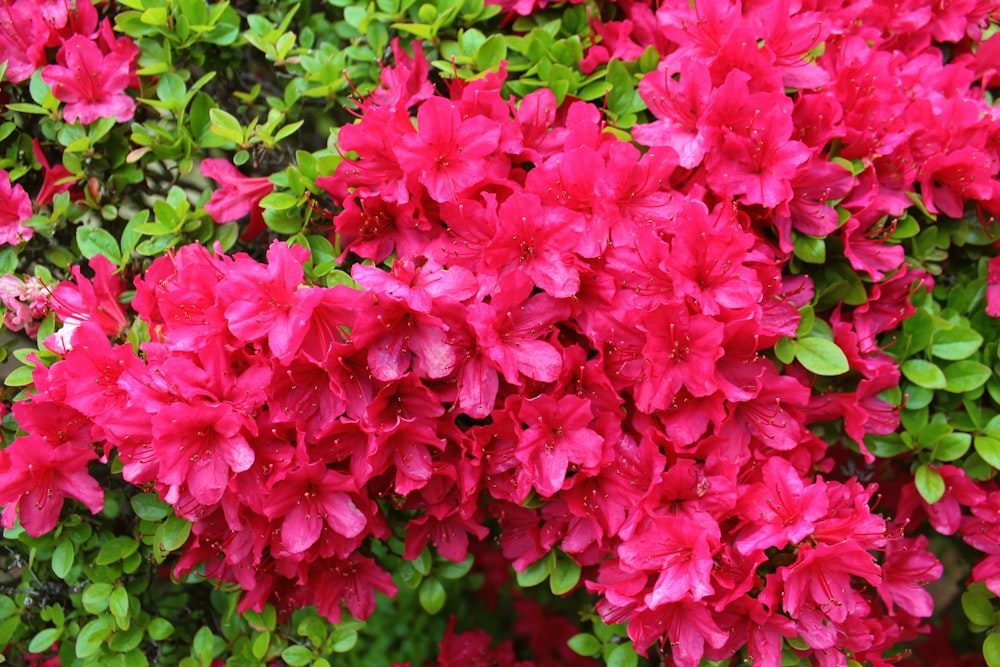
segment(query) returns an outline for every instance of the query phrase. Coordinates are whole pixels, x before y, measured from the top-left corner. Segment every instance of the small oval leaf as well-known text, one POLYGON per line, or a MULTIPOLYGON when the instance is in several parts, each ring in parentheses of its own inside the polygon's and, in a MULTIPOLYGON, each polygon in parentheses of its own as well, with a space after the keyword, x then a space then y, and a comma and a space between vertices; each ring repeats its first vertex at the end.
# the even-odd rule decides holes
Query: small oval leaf
POLYGON ((916 472, 914 481, 918 491, 925 501, 929 504, 933 504, 939 501, 944 494, 945 490, 945 483, 941 475, 935 470, 925 463, 919 467, 916 472))
POLYGON ((909 380, 918 386, 928 389, 944 389, 946 385, 947 381, 943 372, 939 367, 932 363, 924 360, 916 359, 912 359, 903 363, 900 368, 904 376, 909 380))
POLYGON ((849 369, 849 364, 846 356, 839 346, 831 341, 813 336, 794 341, 795 356, 801 365, 811 372, 823 376, 834 376, 846 373, 849 369))

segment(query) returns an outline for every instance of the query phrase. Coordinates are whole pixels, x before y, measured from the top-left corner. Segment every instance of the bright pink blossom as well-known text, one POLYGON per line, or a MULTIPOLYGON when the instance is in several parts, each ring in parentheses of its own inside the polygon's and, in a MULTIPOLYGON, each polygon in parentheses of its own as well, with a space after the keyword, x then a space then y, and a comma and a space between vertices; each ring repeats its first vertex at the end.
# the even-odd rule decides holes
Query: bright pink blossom
POLYGON ((34 230, 22 224, 32 216, 32 204, 26 192, 20 184, 12 184, 8 172, 0 168, 0 243, 15 246, 32 238, 34 230))
POLYGON ((989 260, 988 267, 986 293, 986 312, 993 317, 1000 317, 1000 257, 994 257, 989 260))
POLYGON ((81 35, 74 35, 63 44, 57 55, 58 65, 48 65, 43 71, 43 78, 52 88, 54 96, 67 104, 62 113, 67 122, 89 124, 101 118, 113 118, 120 122, 126 122, 133 117, 136 101, 123 91, 128 87, 133 56, 129 57, 119 52, 104 54, 96 43, 81 35))
POLYGON ((273 185, 267 177, 246 177, 226 159, 211 158, 202 161, 200 167, 202 175, 218 182, 223 188, 214 191, 205 205, 205 209, 216 223, 222 223, 236 221, 250 214, 250 222, 243 236, 246 241, 262 233, 266 227, 263 217, 263 212, 259 205, 261 199, 273 191, 273 185))
POLYGON ((499 138, 499 129, 484 117, 463 118, 455 103, 439 97, 432 97, 421 105, 417 113, 418 133, 404 135, 393 150, 402 168, 415 174, 436 202, 455 200, 465 190, 483 181, 486 174, 486 157, 497 149, 499 138))
POLYGON ((83 503, 95 514, 102 510, 104 505, 103 490, 87 469, 88 462, 97 458, 97 454, 90 448, 69 444, 53 445, 39 437, 30 435, 19 438, 7 448, 0 451, 0 504, 5 505, 1 522, 4 528, 13 528, 15 519, 19 518, 22 525, 30 535, 40 536, 55 529, 65 498, 73 498, 83 503))

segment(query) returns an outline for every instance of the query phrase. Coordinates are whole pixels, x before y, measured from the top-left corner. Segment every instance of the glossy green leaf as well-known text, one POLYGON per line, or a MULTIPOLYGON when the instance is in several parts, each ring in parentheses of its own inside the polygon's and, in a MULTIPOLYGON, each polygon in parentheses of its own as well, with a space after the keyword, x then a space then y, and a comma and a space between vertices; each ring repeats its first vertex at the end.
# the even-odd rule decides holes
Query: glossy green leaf
POLYGON ((90 583, 84 590, 82 596, 82 603, 86 611, 92 614, 98 614, 108 608, 109 597, 113 587, 111 583, 101 583, 90 583))
POLYGON ((61 579, 65 579, 72 567, 75 555, 75 549, 71 540, 64 537, 53 552, 51 563, 53 572, 61 579))
POLYGON ((121 263, 121 254, 118 242, 114 236, 104 229, 86 226, 77 227, 76 236, 77 245, 85 258, 90 259, 98 255, 104 255, 112 264, 117 265, 121 263))
POLYGON ((606 661, 606 667, 636 667, 638 664, 638 655, 630 642, 617 645, 609 652, 606 661))
POLYGON ((171 622, 163 618, 158 617, 151 620, 147 628, 147 631, 151 639, 155 641, 161 641, 170 637, 174 632, 174 627, 171 622))
POLYGON ((576 653, 582 656, 589 657, 596 656, 602 650, 602 644, 594 635, 587 633, 581 633, 572 637, 567 641, 567 645, 576 653))
POLYGON ((176 516, 171 516, 162 524, 157 528, 158 547, 165 552, 170 552, 179 549, 187 540, 190 534, 191 528, 190 523, 176 516))
POLYGON ((331 636, 330 645, 330 650, 337 653, 346 653, 352 650, 357 644, 359 636, 356 630, 350 629, 339 630, 331 636))
POLYGON ((946 385, 947 381, 943 371, 939 367, 932 363, 921 359, 910 359, 902 364, 900 368, 904 376, 909 380, 918 386, 928 389, 944 389, 946 385))
POLYGON ((972 444, 972 437, 969 433, 959 432, 954 432, 943 436, 935 443, 935 458, 939 461, 954 461, 964 456, 972 444))
POLYGON ((158 498, 155 494, 147 493, 133 495, 129 502, 133 510, 138 517, 144 520, 151 521, 159 521, 168 516, 171 512, 170 506, 158 498))
POLYGON ((302 667, 309 664, 315 656, 315 653, 307 647, 299 645, 292 645, 284 649, 281 654, 282 660, 291 667, 302 667))
POLYGON ((551 592, 556 595, 563 595, 568 593, 574 589, 580 580, 581 570, 580 566, 573 560, 567 556, 560 556, 554 569, 549 579, 549 583, 551 592))
POLYGON ((993 373, 989 366, 973 361, 959 361, 946 366, 943 371, 946 381, 945 389, 952 393, 962 393, 975 390, 984 385, 993 373))
POLYGON ((138 541, 132 537, 122 536, 113 539, 102 546, 95 559, 96 564, 101 565, 106 565, 123 559, 129 556, 137 550, 139 545, 138 541))
POLYGON ((794 341, 795 356, 799 363, 809 371, 821 376, 834 376, 846 373, 849 369, 849 364, 846 356, 839 346, 831 341, 813 336, 804 338, 794 341))
POLYGON ((446 600, 446 593, 442 584, 435 578, 431 577, 424 580, 419 589, 418 597, 421 607, 429 614, 435 614, 443 608, 446 600))
POLYGON ((983 654, 988 667, 1000 667, 1000 634, 992 633, 984 639, 983 650, 983 654))
POLYGON ((941 475, 927 464, 923 464, 917 469, 914 479, 915 485, 922 498, 929 504, 933 504, 940 500, 945 491, 945 483, 941 475))
POLYGON ((113 620, 111 616, 101 616, 89 622, 81 629, 76 641, 75 650, 77 658, 86 658, 96 653, 100 650, 101 646, 110 635, 113 628, 113 620))
POLYGON ((953 329, 934 332, 931 351, 934 356, 944 360, 955 361, 966 359, 977 351, 981 346, 983 342, 982 336, 971 329, 957 327, 953 329))
POLYGON ((804 234, 800 234, 795 237, 793 255, 805 262, 815 264, 822 264, 826 262, 826 250, 825 239, 804 234))
POLYGON ((529 565, 522 572, 516 572, 516 578, 518 585, 524 588, 535 586, 543 582, 550 574, 554 567, 554 560, 553 555, 551 553, 529 565))
POLYGON ((978 436, 974 438, 974 447, 977 454, 993 468, 1000 470, 1000 439, 987 436, 978 436))
POLYGON ((109 611, 117 618, 127 618, 129 611, 129 602, 127 590, 123 587, 119 586, 112 591, 109 597, 109 611))
POLYGON ((961 595, 961 605, 966 616, 972 623, 983 626, 989 626, 993 624, 995 612, 993 604, 985 592, 979 593, 971 591, 967 591, 961 595))
POLYGON ((485 71, 498 66, 507 56, 507 46, 504 36, 500 34, 494 34, 485 40, 485 41, 478 49, 475 54, 476 65, 479 71, 485 71))
POLYGON ((61 635, 62 630, 58 628, 47 628, 37 633, 30 641, 28 647, 28 652, 33 653, 40 653, 48 650, 61 635))

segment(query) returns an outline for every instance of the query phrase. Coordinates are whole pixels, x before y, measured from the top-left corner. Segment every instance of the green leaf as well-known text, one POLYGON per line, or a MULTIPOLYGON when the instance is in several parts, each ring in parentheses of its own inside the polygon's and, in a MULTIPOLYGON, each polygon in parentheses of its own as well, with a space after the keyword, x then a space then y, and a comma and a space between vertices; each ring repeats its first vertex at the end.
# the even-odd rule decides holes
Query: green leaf
POLYGON ((51 563, 53 572, 61 579, 65 579, 72 567, 74 561, 75 551, 74 546, 71 540, 64 538, 53 552, 51 563))
POLYGON ((939 501, 945 492, 945 484, 941 475, 927 464, 923 464, 916 471, 914 480, 916 488, 925 501, 929 504, 933 504, 939 501))
POLYGON ((579 655, 586 657, 592 657, 597 655, 602 650, 602 644, 594 635, 587 633, 580 633, 570 638, 567 642, 568 647, 579 655))
POLYGON ((174 631, 174 626, 166 619, 157 617, 152 619, 147 627, 147 631, 151 639, 155 641, 161 641, 171 636, 174 631))
MULTIPOLYGON (((349 629, 339 630, 331 636, 330 650, 337 653, 346 653, 350 651, 356 646, 358 639, 358 635, 357 630, 349 629)), ((319 663, 319 660, 314 666, 319 663)))
POLYGON ((257 634, 254 638, 251 645, 251 650, 254 657, 260 660, 265 656, 270 645, 270 632, 266 631, 257 634))
POLYGON ((579 581, 581 573, 581 568, 575 561, 568 557, 559 557, 555 568, 549 580, 550 590, 555 595, 563 595, 568 593, 574 589, 579 581))
POLYGON ((17 387, 26 386, 32 383, 33 379, 32 375, 33 367, 31 366, 22 366, 15 369, 7 375, 4 382, 6 386, 13 387, 17 387))
POLYGON ((846 356, 839 346, 828 340, 814 336, 811 336, 794 341, 795 356, 799 363, 809 371, 821 376, 834 376, 846 373, 849 369, 849 364, 846 356))
POLYGON ((176 516, 171 516, 162 524, 157 528, 158 547, 165 552, 171 552, 180 548, 187 540, 191 530, 191 524, 188 522, 176 516))
POLYGON ((130 500, 131 506, 136 515, 141 519, 149 521, 160 521, 170 514, 171 510, 169 506, 154 494, 150 493, 144 493, 133 496, 130 500))
POLYGON ((99 254, 104 256, 117 266, 121 263, 121 254, 118 242, 114 236, 104 229, 86 226, 81 226, 76 229, 76 240, 82 254, 88 259, 92 258, 99 254))
POLYGON ((946 377, 941 369, 933 363, 919 359, 911 359, 901 364, 901 371, 906 378, 918 386, 928 389, 944 389, 947 383, 946 377))
POLYGON ((429 548, 425 548, 413 562, 414 569, 423 576, 428 576, 431 571, 433 563, 433 558, 429 548))
POLYGON ((993 604, 990 599, 984 594, 968 591, 961 595, 961 605, 966 616, 972 623, 983 626, 992 626, 995 612, 993 604))
MULTIPOLYGON (((0 595, 0 620, 9 618, 17 613, 18 607, 10 597, 6 595, 0 595)), ((1 641, 0 645, 2 645, 1 641)))
POLYGON ((429 614, 437 614, 443 607, 446 600, 446 593, 444 587, 436 578, 431 577, 424 580, 419 589, 418 596, 421 607, 429 614))
POLYGON ((971 329, 957 327, 949 330, 941 330, 934 333, 931 351, 934 356, 944 360, 955 361, 966 359, 977 351, 983 343, 983 337, 971 329))
POLYGON ((21 618, 17 616, 14 616, 6 619, 0 626, 0 646, 7 646, 15 631, 16 631, 22 626, 23 622, 21 618))
POLYGON ((487 39, 478 49, 475 54, 475 58, 476 66, 479 71, 484 71, 498 66, 507 56, 507 46, 503 35, 499 34, 494 34, 487 39))
MULTIPOLYGON (((128 629, 123 629, 115 632, 109 643, 109 647, 111 651, 136 655, 133 651, 141 644, 145 636, 143 628, 137 624, 128 629)), ((144 667, 148 667, 148 662, 140 662, 136 663, 144 667)), ((134 663, 126 659, 126 666, 134 663)), ((125 623, 128 624, 130 617, 126 617, 125 623)), ((139 655, 143 658, 145 657, 139 651, 139 655)))
POLYGON ((826 262, 826 250, 825 239, 804 234, 796 234, 794 241, 794 248, 793 252, 794 256, 805 262, 813 264, 822 264, 826 262))
POLYGON ((635 667, 638 663, 638 655, 630 642, 614 646, 608 655, 606 662, 607 667, 635 667))
POLYGON ((986 637, 983 646, 983 654, 988 667, 1000 667, 1000 634, 993 633, 986 637))
POLYGON ((435 576, 441 578, 453 580, 463 578, 471 569, 474 562, 473 556, 470 553, 465 560, 459 563, 446 562, 435 567, 435 576))
POLYGON ((282 210, 288 209, 298 205, 298 198, 294 195, 284 192, 274 192, 262 198, 260 202, 260 206, 265 209, 282 210))
POLYGON ((972 444, 972 437, 969 433, 959 432, 953 432, 943 436, 935 443, 935 460, 948 462, 956 460, 964 456, 972 444))
POLYGON ((96 564, 101 565, 106 565, 123 559, 129 556, 137 550, 139 545, 138 541, 132 537, 122 536, 113 539, 102 546, 96 557, 96 564))
POLYGON ((109 616, 101 616, 86 624, 80 631, 76 641, 75 651, 77 658, 85 658, 94 654, 100 649, 102 644, 111 634, 113 627, 113 619, 109 616))
POLYGON ((171 110, 178 111, 182 109, 186 104, 187 91, 184 81, 177 75, 169 72, 160 75, 156 90, 158 98, 166 104, 171 110))
POLYGON ((983 364, 973 361, 959 361, 946 366, 943 372, 946 379, 945 389, 952 393, 963 393, 977 389, 984 385, 992 374, 991 369, 983 364))
POLYGON ((218 108, 214 108, 209 111, 210 120, 212 124, 210 128, 211 132, 220 137, 234 142, 239 145, 243 144, 244 138, 244 132, 243 127, 236 118, 224 110, 218 108))
POLYGON ((1000 470, 1000 439, 987 436, 977 436, 974 440, 974 447, 977 454, 993 468, 1000 470))
POLYGON ((281 654, 282 660, 291 667, 302 667, 309 664, 315 656, 315 653, 307 647, 299 645, 292 645, 284 649, 281 654))
POLYGON ((57 628, 48 628, 39 632, 33 637, 28 646, 28 653, 41 653, 48 650, 61 635, 63 629, 57 628))
POLYGON ((543 582, 547 578, 554 568, 554 560, 552 552, 526 567, 522 572, 516 572, 517 584, 523 588, 535 586, 543 582))
POLYGON ((89 613, 94 614, 98 614, 104 611, 108 606, 109 597, 113 587, 111 583, 91 583, 84 589, 81 600, 85 610, 89 613))
POLYGON ((784 364, 789 364, 793 362, 795 358, 795 348, 793 339, 784 336, 778 340, 778 341, 774 348, 775 357, 784 364))
POLYGON ((112 592, 109 598, 109 609, 115 618, 122 619, 128 617, 129 607, 128 592, 124 587, 118 586, 112 592))

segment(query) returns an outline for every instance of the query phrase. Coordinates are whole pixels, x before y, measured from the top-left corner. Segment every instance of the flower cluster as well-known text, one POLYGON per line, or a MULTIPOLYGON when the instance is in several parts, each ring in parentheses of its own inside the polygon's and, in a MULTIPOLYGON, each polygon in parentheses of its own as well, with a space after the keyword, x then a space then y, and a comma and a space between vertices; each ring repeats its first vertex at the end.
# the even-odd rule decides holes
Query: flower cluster
POLYGON ((56 98, 67 103, 62 114, 67 123, 90 123, 100 118, 114 118, 122 122, 131 120, 136 102, 123 91, 131 85, 137 87, 135 62, 140 50, 129 37, 116 37, 108 20, 98 23, 98 14, 91 0, 36 2, 32 0, 14 0, 0 5, 0 61, 6 61, 6 78, 15 83, 29 79, 36 70, 41 69, 44 81, 51 86, 56 98), (56 49, 56 64, 49 64, 47 49, 56 49))
MULTIPOLYGON (((971 50, 990 5, 903 10, 884 2, 846 3, 837 9, 714 1, 676 4, 618 3, 625 20, 593 23, 600 38, 580 65, 589 71, 612 58, 634 59, 653 45, 663 58, 637 87, 654 120, 632 127, 631 141, 606 124, 598 106, 543 90, 505 98, 506 68, 436 90, 421 46, 391 45, 395 61, 336 140, 343 157, 333 173, 309 183, 333 201, 330 241, 351 281, 321 283, 310 278, 311 253, 298 243, 273 240, 263 259, 190 243, 157 258, 138 276, 128 309, 114 264, 99 254, 46 296, 14 280, 1 286, 10 326, 29 328, 50 307, 63 326, 43 343, 58 360, 48 366, 35 358, 32 395, 12 408, 23 434, 0 453, 1 524, 39 535, 53 529, 67 497, 100 511, 104 494, 88 469, 115 458, 126 481, 160 497, 194 525, 176 570, 241 585, 241 610, 314 606, 332 622, 373 613, 377 593, 397 592, 371 544, 403 535, 403 557, 414 561, 429 547, 458 564, 496 527, 503 555, 519 573, 555 559, 571 560, 606 624, 625 623, 638 651, 659 644, 667 661, 682 667, 739 656, 772 667, 790 650, 823 666, 887 662, 894 648, 924 632, 934 604, 924 585, 943 573, 919 527, 962 538, 987 556, 971 574, 1000 596, 1000 489, 940 465, 941 499, 929 504, 900 465, 881 487, 857 473, 876 464, 871 441, 900 427, 899 407, 889 400, 902 375, 885 339, 916 312, 910 297, 935 283, 929 272, 906 261, 895 227, 912 210, 960 219, 968 206, 985 217, 1000 212, 1000 123, 981 90, 996 83, 996 37, 971 50), (816 241, 831 256, 824 271, 809 272, 816 241), (958 43, 947 64, 933 40, 958 43)), ((134 103, 125 93, 137 51, 80 3, 62 21, 36 18, 0 35, 0 46, 38 69, 51 46, 59 63, 42 70, 69 122, 132 118, 134 103)), ((264 206, 281 178, 246 177, 225 159, 202 160, 201 174, 221 184, 203 208, 218 223, 250 216, 245 242, 268 232, 264 206)), ((450 627, 442 644, 441 665, 472 660, 514 664, 511 646, 450 627)), ((0 199, 12 204, 0 221, 13 239, 30 237, 28 196, 0 171, 0 199)), ((986 313, 1000 313, 1000 259, 988 266, 986 313)), ((503 3, 509 11, 528 15, 538 3, 503 3)), ((25 11, 21 0, 0 7, 10 17, 25 11)), ((60 186, 45 162, 46 194, 60 186)), ((23 65, 10 55, 9 78, 23 65)))

